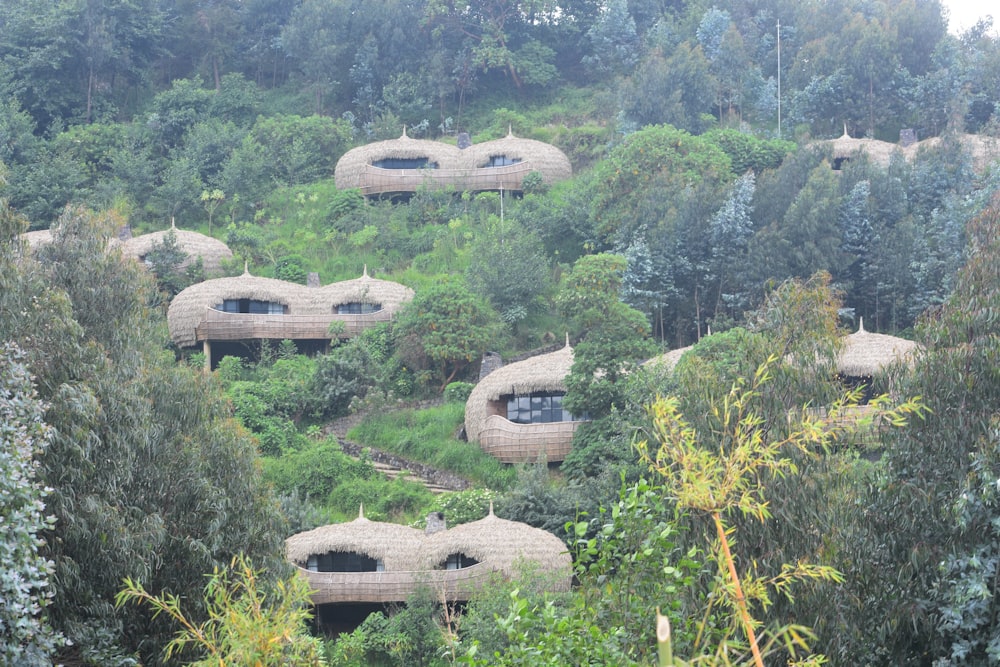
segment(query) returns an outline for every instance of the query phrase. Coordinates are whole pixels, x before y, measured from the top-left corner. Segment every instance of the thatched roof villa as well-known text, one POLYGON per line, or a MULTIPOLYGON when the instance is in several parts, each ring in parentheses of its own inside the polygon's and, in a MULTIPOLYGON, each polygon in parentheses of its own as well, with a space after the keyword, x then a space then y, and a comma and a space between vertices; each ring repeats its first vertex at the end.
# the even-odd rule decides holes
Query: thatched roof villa
POLYGON ((859 320, 859 330, 845 337, 836 361, 837 372, 841 377, 858 378, 871 378, 880 374, 894 364, 912 365, 921 347, 917 342, 889 335, 868 332, 864 329, 863 318, 859 320))
POLYGON ((181 263, 179 268, 184 269, 200 258, 205 277, 222 275, 222 262, 233 259, 233 253, 223 241, 193 231, 177 229, 172 222, 170 229, 141 235, 123 241, 123 252, 144 262, 147 255, 157 247, 162 245, 169 235, 173 234, 179 249, 189 257, 181 263))
POLYGON ((275 279, 253 276, 246 270, 242 276, 212 279, 190 286, 175 296, 168 309, 168 325, 172 340, 178 347, 187 348, 202 344, 208 365, 212 364, 212 342, 273 340, 314 341, 324 345, 336 337, 350 337, 379 322, 391 321, 398 311, 414 297, 413 290, 401 284, 369 277, 366 269, 360 278, 318 287, 311 287, 275 279))
MULTIPOLYGON (((828 145, 832 151, 833 165, 834 170, 840 170, 846 162, 863 154, 872 162, 883 167, 888 166, 894 154, 898 154, 911 162, 921 149, 937 146, 943 139, 939 137, 933 137, 905 145, 873 139, 854 138, 849 135, 845 126, 844 133, 837 139, 813 142, 818 145, 828 145)), ((994 161, 1000 159, 1000 140, 988 136, 961 134, 955 137, 972 159, 973 168, 977 171, 981 171, 994 161)))
POLYGON ((470 442, 478 442, 484 451, 505 463, 533 462, 543 460, 549 463, 563 461, 571 449, 573 435, 581 421, 562 408, 562 398, 566 391, 565 381, 573 362, 573 351, 568 342, 562 349, 503 366, 483 378, 472 390, 466 403, 465 418, 466 433, 470 442))
POLYGON ((464 149, 441 142, 408 138, 405 129, 399 139, 376 142, 352 149, 341 157, 335 168, 335 182, 338 189, 359 188, 364 196, 413 193, 420 187, 451 188, 457 191, 496 191, 521 192, 525 175, 537 171, 546 185, 572 177, 572 167, 566 155, 556 147, 539 141, 515 137, 511 132, 505 138, 471 145, 464 149))
POLYGON ((448 601, 466 601, 497 572, 506 577, 513 576, 521 562, 531 562, 541 573, 550 575, 553 590, 568 590, 571 579, 571 560, 565 544, 551 533, 524 524, 495 517, 491 505, 489 515, 483 519, 447 529, 442 516, 435 513, 429 517, 427 531, 421 531, 407 526, 367 520, 361 511, 358 518, 348 523, 328 525, 294 535, 286 540, 286 556, 309 582, 313 590, 312 600, 315 605, 372 603, 379 604, 403 602, 420 587, 429 586, 448 601))
MULTIPOLYGON (((173 234, 179 249, 188 256, 181 264, 180 269, 186 268, 197 259, 201 259, 204 273, 207 277, 222 275, 222 261, 231 260, 234 254, 223 241, 192 231, 178 229, 172 222, 170 229, 141 235, 121 240, 117 237, 111 239, 109 247, 120 247, 124 255, 133 257, 145 263, 146 256, 158 246, 163 244, 167 236, 173 234)), ((52 230, 37 230, 21 234, 21 238, 26 241, 32 250, 53 242, 52 230)))

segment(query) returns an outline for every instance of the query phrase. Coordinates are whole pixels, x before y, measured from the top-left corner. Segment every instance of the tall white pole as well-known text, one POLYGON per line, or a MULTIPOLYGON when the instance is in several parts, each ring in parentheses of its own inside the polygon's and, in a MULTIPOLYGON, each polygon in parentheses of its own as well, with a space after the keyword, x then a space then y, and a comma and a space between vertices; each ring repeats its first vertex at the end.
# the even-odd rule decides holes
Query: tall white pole
POLYGON ((778 19, 777 24, 777 102, 778 124, 778 129, 777 133, 780 140, 781 136, 781 58, 780 35, 780 19, 778 19))

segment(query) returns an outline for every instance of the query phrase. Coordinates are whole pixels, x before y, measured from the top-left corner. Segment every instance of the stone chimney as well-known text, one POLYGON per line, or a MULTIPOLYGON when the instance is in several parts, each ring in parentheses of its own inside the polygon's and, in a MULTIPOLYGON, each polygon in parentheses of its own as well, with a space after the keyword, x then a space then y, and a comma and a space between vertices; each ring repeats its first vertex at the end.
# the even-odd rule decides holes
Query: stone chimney
POLYGON ((428 535, 439 532, 445 531, 447 528, 445 518, 443 512, 432 512, 427 515, 426 522, 425 534, 428 535))
POLYGON ((307 287, 314 288, 320 287, 319 273, 315 272, 309 272, 307 275, 307 287))

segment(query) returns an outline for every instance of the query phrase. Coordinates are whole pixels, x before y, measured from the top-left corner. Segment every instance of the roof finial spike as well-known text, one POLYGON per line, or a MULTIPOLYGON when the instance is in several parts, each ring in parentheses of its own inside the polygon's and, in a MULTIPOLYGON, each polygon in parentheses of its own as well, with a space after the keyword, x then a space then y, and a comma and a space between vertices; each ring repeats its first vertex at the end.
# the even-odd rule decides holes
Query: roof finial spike
POLYGON ((565 347, 570 347, 570 338, 567 330, 565 334, 565 347))
POLYGON ((508 137, 513 137, 512 128, 512 123, 509 123, 508 130, 508 137))
POLYGON ((359 504, 359 514, 358 518, 360 519, 364 519, 363 506, 363 502, 359 504))
POLYGON ((492 499, 491 501, 490 499, 488 516, 494 516, 494 507, 492 499))
POLYGON ((712 335, 711 324, 707 325, 707 331, 706 336, 710 336, 712 335))
POLYGON ((245 260, 244 265, 244 275, 249 275, 248 262, 248 260, 245 260))
POLYGON ((365 262, 363 269, 363 277, 368 277, 367 269, 367 265, 365 262))
POLYGON ((403 128, 401 139, 408 138, 407 132, 406 130, 406 126, 404 123, 403 128))
POLYGON ((863 325, 863 316, 859 316, 859 328, 858 333, 862 333, 865 332, 863 325))
POLYGON ((176 229, 175 220, 174 216, 172 216, 171 219, 171 229, 176 229))
POLYGON ((849 137, 846 121, 843 123, 844 131, 843 136, 845 137, 849 137))

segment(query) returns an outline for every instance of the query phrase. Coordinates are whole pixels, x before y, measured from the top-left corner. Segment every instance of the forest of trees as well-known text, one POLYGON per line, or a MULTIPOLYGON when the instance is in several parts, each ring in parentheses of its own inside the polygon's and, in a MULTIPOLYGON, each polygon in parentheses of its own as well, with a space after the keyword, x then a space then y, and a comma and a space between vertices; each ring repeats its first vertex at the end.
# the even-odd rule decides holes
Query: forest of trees
POLYGON ((987 665, 1000 660, 1000 485, 1000 245, 1000 171, 969 151, 965 134, 1000 141, 1000 41, 988 20, 954 36, 939 0, 793 1, 279 0, 5 0, 0 9, 0 527, 0 664, 114 665, 194 663, 216 653, 196 642, 170 644, 182 618, 230 631, 230 661, 247 661, 251 645, 282 646, 260 664, 415 665, 657 664, 656 611, 671 621, 673 654, 690 664, 753 664, 751 635, 760 638, 769 664, 815 653, 838 665, 987 665), (452 524, 481 517, 492 500, 499 515, 548 529, 565 540, 574 558, 574 591, 547 596, 526 576, 484 592, 457 617, 429 597, 369 618, 356 632, 316 643, 299 612, 307 592, 290 583, 281 541, 295 532, 357 514, 408 522, 442 509, 452 524), (108 242, 122 233, 167 229, 172 223, 225 240, 236 256, 226 269, 302 282, 315 271, 325 283, 370 272, 412 286, 418 297, 398 319, 311 357, 282 342, 203 374, 199 357, 170 344, 163 315, 171 297, 200 276, 166 246, 140 266, 108 242), (570 156, 575 176, 552 186, 529 182, 522 195, 421 190, 406 200, 370 200, 333 184, 334 165, 352 147, 401 135, 453 142, 462 130, 478 142, 513 133, 554 144, 570 156), (503 467, 455 436, 478 359, 489 349, 510 358, 568 337, 577 354, 564 405, 588 417, 562 466, 503 467), (925 351, 912 368, 895 368, 874 387, 892 393, 882 427, 856 435, 792 415, 843 399, 832 368, 838 338, 863 319, 867 329, 916 339, 925 351), (467 477, 474 489, 435 497, 412 481, 383 479, 366 459, 349 458, 323 427, 334 418, 365 411, 398 415, 395 424, 362 423, 356 438, 467 477), (704 504, 686 494, 683 452, 716 452, 700 474, 749 454, 747 496, 704 504), (904 128, 940 142, 884 163, 858 156, 836 170, 826 140, 844 133, 896 142, 904 128), (729 536, 748 592, 734 596, 716 528, 729 536), (695 344, 671 374, 640 365, 659 352, 695 344), (51 228, 52 243, 29 250, 20 234, 51 228), (443 406, 402 410, 407 400, 443 397, 443 406), (274 607, 246 603, 260 590, 274 607))

